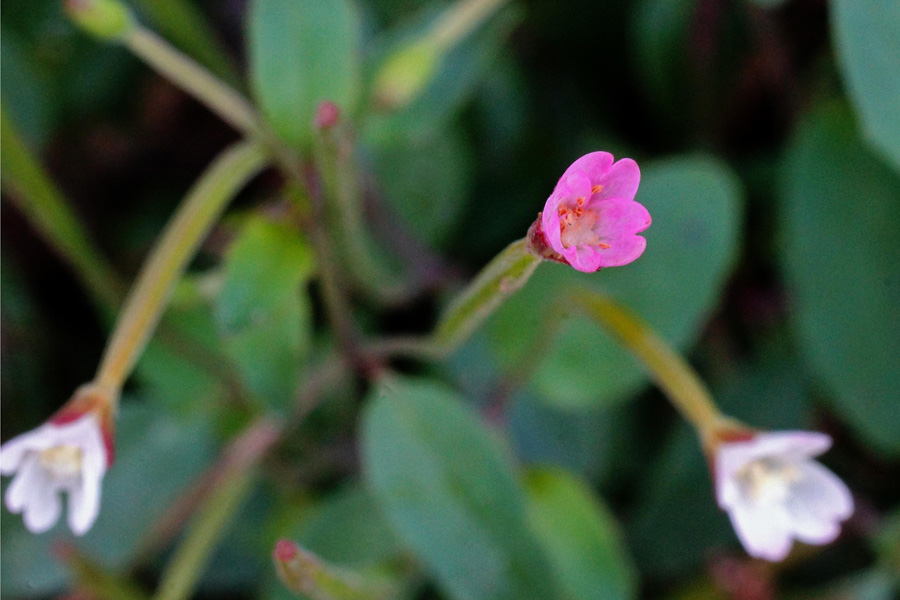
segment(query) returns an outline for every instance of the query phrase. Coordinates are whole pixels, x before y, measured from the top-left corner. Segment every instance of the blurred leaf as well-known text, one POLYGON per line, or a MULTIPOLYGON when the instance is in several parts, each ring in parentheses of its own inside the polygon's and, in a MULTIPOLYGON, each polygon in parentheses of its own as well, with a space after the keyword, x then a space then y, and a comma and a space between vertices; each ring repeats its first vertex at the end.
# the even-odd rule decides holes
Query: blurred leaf
POLYGON ((231 366, 229 360, 221 351, 221 346, 211 307, 200 291, 202 283, 198 277, 186 276, 178 285, 172 300, 166 310, 160 330, 151 341, 137 363, 136 375, 148 391, 148 396, 172 413, 187 416, 198 410, 206 410, 225 395, 228 381, 218 375, 231 366))
POLYGON ((311 308, 303 285, 312 274, 313 262, 311 249, 294 229, 259 218, 250 219, 231 247, 223 265, 224 282, 215 307, 216 322, 228 353, 234 360, 248 389, 267 405, 283 409, 293 400, 304 359, 311 346, 311 308))
POLYGON ((399 139, 377 147, 374 152, 374 170, 389 205, 420 238, 438 247, 452 231, 465 207, 468 193, 471 186, 473 161, 470 150, 458 128, 452 126, 427 139, 413 138, 399 139))
POLYGON ((900 6, 896 0, 831 0, 832 27, 839 61, 851 99, 862 123, 862 128, 868 141, 893 163, 894 169, 900 171, 900 56, 900 6))
MULTIPOLYGON (((402 548, 372 495, 362 486, 354 484, 346 487, 329 497, 315 509, 308 519, 303 522, 298 535, 301 545, 327 561, 350 566, 369 566, 395 559, 402 553, 402 548)), ((293 538, 292 534, 281 537, 293 538)))
POLYGON ((900 333, 900 277, 896 266, 900 263, 900 245, 896 244, 900 225, 900 179, 867 151, 852 128, 852 116, 845 104, 833 103, 820 108, 806 118, 790 145, 785 165, 783 187, 784 266, 792 294, 794 324, 800 338, 800 348, 814 372, 830 390, 834 408, 873 448, 895 455, 900 454, 900 403, 896 397, 900 384, 900 360, 896 351, 900 333))
MULTIPOLYGON (((101 512, 93 528, 76 542, 91 559, 111 570, 122 569, 132 560, 140 540, 177 497, 210 462, 213 454, 209 428, 202 415, 190 422, 177 421, 158 412, 149 406, 125 401, 118 418, 116 441, 116 462, 104 479, 101 512)), ((43 596, 62 590, 66 577, 63 567, 53 559, 51 548, 55 539, 70 536, 63 519, 50 533, 38 536, 26 531, 20 517, 3 511, 2 595, 26 597, 43 596)))
MULTIPOLYGON (((738 542, 725 514, 718 509, 708 465, 695 434, 686 424, 678 423, 677 428, 667 440, 658 458, 640 482, 629 532, 641 570, 651 576, 668 578, 684 574, 699 567, 716 549, 736 546, 738 542)), ((714 394, 723 411, 753 426, 763 429, 803 429, 810 421, 810 408, 802 384, 800 371, 792 361, 781 355, 741 369, 732 377, 713 388, 714 394)))
POLYGON ((579 285, 607 294, 648 321, 661 336, 678 348, 687 348, 694 342, 720 295, 737 254, 741 216, 741 189, 735 176, 726 165, 709 158, 685 157, 647 165, 637 199, 646 206, 653 217, 653 224, 644 234, 649 242, 641 259, 626 267, 605 269, 595 274, 584 274, 564 265, 550 264, 541 266, 522 291, 512 297, 488 324, 488 334, 501 362, 511 369, 536 354, 542 358, 533 378, 534 391, 549 402, 564 407, 580 407, 619 401, 636 391, 647 379, 636 362, 607 335, 586 318, 567 319, 558 337, 546 348, 537 348, 547 317, 566 313, 560 302, 567 290, 579 285))
POLYGON ((249 7, 248 33, 252 83, 264 115, 279 136, 292 145, 304 149, 311 143, 313 118, 320 102, 328 100, 338 105, 347 114, 354 109, 359 90, 360 68, 360 24, 355 5, 349 0, 254 0, 249 7))
POLYGON ((608 409, 595 411, 588 414, 574 414, 551 407, 529 395, 524 395, 512 403, 508 416, 509 422, 508 426, 517 457, 525 464, 552 464, 586 476, 595 476, 606 469, 613 458, 611 454, 611 438, 614 426, 622 424, 620 419, 615 419, 608 409))
POLYGON ((464 408, 455 393, 435 383, 397 378, 385 383, 369 401, 362 423, 364 471, 371 490, 382 505, 392 526, 425 564, 451 598, 471 600, 538 599, 554 597, 554 583, 549 564, 528 527, 524 494, 497 442, 473 414, 464 408))
POLYGON ((803 591, 789 596, 790 600, 896 600, 899 589, 895 576, 877 568, 871 568, 858 571, 834 585, 812 591, 803 591))
POLYGON ((626 551, 614 517, 581 481, 559 469, 536 469, 526 472, 524 479, 529 495, 529 515, 535 531, 555 566, 566 600, 621 600, 637 597, 637 572, 626 551))

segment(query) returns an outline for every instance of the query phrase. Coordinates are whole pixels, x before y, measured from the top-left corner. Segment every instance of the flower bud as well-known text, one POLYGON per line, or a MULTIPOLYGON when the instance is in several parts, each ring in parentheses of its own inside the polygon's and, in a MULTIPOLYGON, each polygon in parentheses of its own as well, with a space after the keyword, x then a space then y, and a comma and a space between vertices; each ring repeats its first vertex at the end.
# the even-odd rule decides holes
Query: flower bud
POLYGON ((441 56, 436 45, 423 41, 418 41, 403 46, 390 55, 381 67, 375 77, 373 95, 375 104, 378 109, 387 111, 399 109, 417 99, 431 81, 438 67, 441 56))
POLYGON ((95 36, 107 41, 123 39, 135 22, 131 12, 125 4, 117 0, 64 0, 64 8, 72 20, 82 29, 95 36))

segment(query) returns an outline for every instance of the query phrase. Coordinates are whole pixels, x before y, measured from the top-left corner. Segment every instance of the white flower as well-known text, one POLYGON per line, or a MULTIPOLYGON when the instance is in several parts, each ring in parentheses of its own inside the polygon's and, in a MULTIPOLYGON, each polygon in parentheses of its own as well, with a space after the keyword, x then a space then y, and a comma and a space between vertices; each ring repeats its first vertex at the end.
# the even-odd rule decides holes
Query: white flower
POLYGON ((840 523, 853 513, 853 501, 849 489, 837 476, 812 458, 827 451, 832 442, 830 437, 822 433, 795 431, 756 434, 747 441, 722 442, 716 447, 715 462, 716 493, 719 506, 728 513, 736 532, 747 552, 753 556, 778 562, 788 556, 794 539, 810 544, 828 544, 840 534, 840 523))
POLYGON ((5 504, 12 513, 22 513, 25 526, 34 533, 41 533, 50 529, 57 521, 61 513, 60 491, 68 492, 68 523, 75 535, 82 535, 90 529, 97 517, 100 505, 101 483, 109 462, 109 455, 100 422, 94 412, 87 412, 64 424, 55 424, 52 420, 29 432, 16 437, 0 446, 0 472, 5 475, 15 475, 6 492, 5 504))

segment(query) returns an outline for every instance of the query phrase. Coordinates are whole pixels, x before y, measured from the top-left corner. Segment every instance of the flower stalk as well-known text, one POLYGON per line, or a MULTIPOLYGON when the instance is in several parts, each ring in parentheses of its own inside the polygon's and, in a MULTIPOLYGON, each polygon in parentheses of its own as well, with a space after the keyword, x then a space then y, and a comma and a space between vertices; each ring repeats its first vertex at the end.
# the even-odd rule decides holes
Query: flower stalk
POLYGON ((531 253, 525 239, 521 239, 511 244, 493 259, 476 277, 469 285, 447 308, 442 315, 434 333, 434 342, 446 352, 451 352, 464 342, 507 298, 523 287, 541 262, 541 258, 531 253))
POLYGON ((249 425, 233 443, 222 460, 223 472, 216 483, 215 489, 200 508, 191 522, 182 543, 175 551, 162 575, 154 600, 183 600, 190 597, 217 543, 241 506, 252 490, 258 465, 267 452, 279 439, 281 431, 279 424, 264 417, 249 425))
POLYGON ((720 411, 707 388, 681 355, 673 350, 643 322, 611 299, 599 294, 577 290, 574 294, 574 299, 579 308, 602 327, 614 335, 617 340, 642 363, 650 376, 684 418, 696 428, 705 447, 711 448, 726 431, 737 431, 745 428, 720 411))
POLYGON ((267 155, 259 144, 252 142, 240 142, 223 152, 212 164, 196 183, 166 228, 160 240, 142 269, 119 317, 114 331, 108 343, 95 379, 98 384, 107 388, 120 389, 148 341, 165 308, 165 304, 175 285, 199 246, 235 194, 267 164, 267 155))

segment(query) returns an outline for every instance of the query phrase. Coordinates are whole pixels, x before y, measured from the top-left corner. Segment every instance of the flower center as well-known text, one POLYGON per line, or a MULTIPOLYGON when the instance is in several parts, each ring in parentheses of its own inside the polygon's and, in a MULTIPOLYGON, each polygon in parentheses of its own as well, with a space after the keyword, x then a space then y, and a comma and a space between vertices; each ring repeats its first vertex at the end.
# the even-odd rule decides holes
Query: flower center
POLYGON ((83 451, 78 445, 63 444, 43 450, 40 454, 40 464, 45 469, 55 478, 62 478, 73 477, 79 475, 81 470, 83 451))
MULTIPOLYGON (((563 247, 567 248, 584 244, 598 246, 603 249, 610 248, 609 244, 602 243, 595 230, 599 217, 598 213, 591 209, 584 206, 588 200, 584 197, 577 197, 574 207, 562 205, 558 210, 560 226, 560 237, 563 247)), ((603 185, 593 185, 591 191, 591 197, 603 189, 603 185)))
POLYGON ((746 464, 736 473, 738 484, 744 494, 758 503, 765 504, 783 502, 789 495, 792 484, 801 479, 801 473, 794 465, 783 461, 771 458, 762 458, 746 464))

